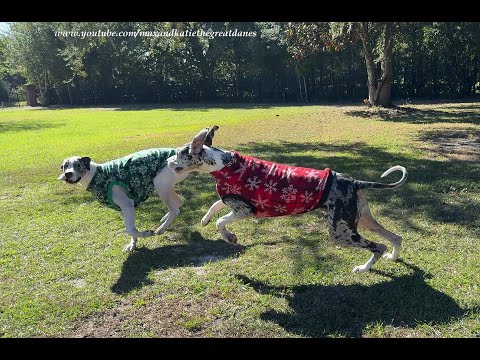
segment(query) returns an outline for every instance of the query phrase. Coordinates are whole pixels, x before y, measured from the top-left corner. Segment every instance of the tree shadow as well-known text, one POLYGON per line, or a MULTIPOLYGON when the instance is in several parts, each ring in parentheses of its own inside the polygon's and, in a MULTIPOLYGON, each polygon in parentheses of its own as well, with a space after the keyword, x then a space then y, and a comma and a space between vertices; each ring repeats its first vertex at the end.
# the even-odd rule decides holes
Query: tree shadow
POLYGON ((406 106, 395 106, 391 108, 366 108, 366 110, 353 110, 344 112, 347 116, 367 118, 380 118, 385 121, 421 124, 444 123, 465 123, 480 124, 479 106, 475 104, 470 104, 463 107, 456 106, 445 106, 443 110, 423 109, 406 106))
POLYGON ((390 278, 390 280, 367 286, 359 284, 347 285, 303 285, 291 287, 278 287, 254 280, 242 275, 235 275, 239 280, 261 294, 267 294, 287 299, 288 303, 292 310, 287 313, 273 310, 267 311, 260 315, 262 319, 276 323, 289 332, 309 337, 326 337, 330 335, 352 337, 360 337, 368 325, 377 323, 413 329, 420 324, 436 325, 458 319, 477 309, 463 309, 449 296, 433 288, 425 281, 432 276, 415 266, 400 261, 414 273, 393 277, 376 269, 371 271, 390 278))
POLYGON ((53 124, 49 123, 44 123, 33 121, 14 121, 12 122, 0 122, 0 133, 7 132, 31 131, 39 131, 52 128, 56 128, 66 125, 63 123, 57 123, 53 124))
POLYGON ((190 237, 190 241, 186 244, 170 245, 160 247, 151 250, 145 247, 141 247, 129 255, 122 267, 121 274, 116 283, 112 285, 111 290, 117 294, 125 294, 131 291, 153 283, 147 276, 152 271, 178 267, 193 266, 201 266, 209 262, 213 262, 232 257, 236 257, 245 251, 246 247, 238 245, 237 246, 229 244, 223 241, 215 241, 204 239, 199 232, 195 231, 183 234, 183 238, 190 237))

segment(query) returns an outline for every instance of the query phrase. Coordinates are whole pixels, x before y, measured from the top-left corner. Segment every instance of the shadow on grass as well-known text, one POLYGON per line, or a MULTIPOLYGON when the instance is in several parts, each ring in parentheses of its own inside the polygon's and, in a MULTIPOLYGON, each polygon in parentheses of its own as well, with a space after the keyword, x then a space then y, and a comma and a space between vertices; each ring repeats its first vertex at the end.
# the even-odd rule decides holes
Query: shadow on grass
POLYGON ((186 244, 169 245, 160 247, 152 250, 142 247, 130 254, 123 265, 120 277, 117 281, 110 289, 115 293, 120 294, 124 294, 141 287, 152 284, 152 281, 148 279, 148 275, 151 271, 162 270, 169 268, 191 266, 201 266, 209 262, 214 262, 231 257, 235 257, 244 252, 246 248, 242 246, 235 246, 222 241, 214 241, 205 239, 197 232, 190 232, 190 241, 186 244))
POLYGON ((55 124, 41 122, 27 121, 14 121, 12 122, 0 122, 0 133, 7 132, 31 131, 37 131, 54 128, 60 127, 66 125, 57 123, 55 124))
POLYGON ((413 123, 418 124, 445 123, 465 123, 480 124, 480 110, 479 105, 474 104, 470 104, 463 107, 455 106, 446 106, 444 110, 422 109, 405 106, 396 106, 392 108, 380 108, 361 110, 346 111, 345 114, 349 116, 367 118, 379 117, 385 121, 413 123))
POLYGON ((275 311, 267 311, 261 315, 262 320, 274 322, 283 327, 286 331, 309 337, 325 337, 331 335, 351 337, 360 337, 368 325, 378 323, 400 327, 414 328, 419 324, 427 323, 433 325, 451 321, 462 317, 474 309, 462 309, 451 297, 431 287, 425 280, 431 276, 415 266, 400 261, 414 273, 397 277, 392 277, 380 271, 371 270, 392 279, 369 286, 357 284, 351 285, 302 285, 289 288, 271 286, 262 282, 256 281, 242 275, 235 275, 241 282, 252 287, 257 293, 272 295, 287 299, 289 305, 293 311, 287 313, 275 311))

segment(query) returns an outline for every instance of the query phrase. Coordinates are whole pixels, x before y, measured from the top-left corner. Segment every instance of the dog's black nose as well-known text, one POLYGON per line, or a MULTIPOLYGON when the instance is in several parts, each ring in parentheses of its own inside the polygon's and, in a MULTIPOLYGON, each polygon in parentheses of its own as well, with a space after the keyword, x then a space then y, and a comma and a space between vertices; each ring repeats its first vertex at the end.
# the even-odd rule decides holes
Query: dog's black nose
POLYGON ((65 173, 65 175, 66 179, 70 179, 72 177, 73 173, 69 172, 67 173, 65 173))

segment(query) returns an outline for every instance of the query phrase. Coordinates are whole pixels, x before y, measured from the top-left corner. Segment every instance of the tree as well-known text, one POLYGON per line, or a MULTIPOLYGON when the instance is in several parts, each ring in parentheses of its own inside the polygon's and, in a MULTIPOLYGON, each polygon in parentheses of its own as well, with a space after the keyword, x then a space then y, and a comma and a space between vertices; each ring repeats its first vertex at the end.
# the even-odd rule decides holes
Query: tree
POLYGON ((322 22, 320 23, 290 23, 287 29, 287 37, 289 44, 289 50, 296 59, 301 59, 324 50, 333 50, 338 51, 344 48, 346 43, 361 40, 363 46, 362 50, 364 57, 367 71, 368 103, 372 105, 391 106, 391 93, 393 77, 393 48, 396 23, 348 22, 334 22, 328 23, 322 22), (380 63, 380 69, 377 68, 380 63))
POLYGON ((10 55, 11 66, 28 80, 37 86, 40 96, 40 102, 44 105, 50 104, 52 86, 61 83, 63 79, 68 78, 68 68, 60 54, 63 44, 59 38, 54 35, 54 23, 29 22, 31 23, 12 23, 10 34, 10 55))

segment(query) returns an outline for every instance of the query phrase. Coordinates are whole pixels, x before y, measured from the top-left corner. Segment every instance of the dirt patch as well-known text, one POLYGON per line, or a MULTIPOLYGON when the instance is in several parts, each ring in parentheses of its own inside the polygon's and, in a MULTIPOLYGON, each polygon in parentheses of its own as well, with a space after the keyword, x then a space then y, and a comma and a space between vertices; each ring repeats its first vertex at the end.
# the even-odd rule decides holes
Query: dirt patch
POLYGON ((367 107, 363 110, 357 110, 345 111, 345 114, 349 116, 359 117, 366 118, 380 118, 384 119, 395 118, 413 115, 417 114, 421 111, 412 107, 404 106, 393 106, 389 108, 377 107, 367 107))
POLYGON ((63 334, 62 337, 75 338, 142 337, 232 337, 237 335, 234 329, 229 329, 221 315, 217 312, 226 301, 219 296, 211 296, 208 301, 202 301, 179 299, 168 299, 162 296, 142 305, 124 303, 112 309, 100 312, 96 312, 78 321, 71 330, 63 334))
POLYGON ((433 157, 441 156, 446 158, 449 160, 459 160, 475 162, 480 162, 480 131, 470 128, 460 128, 462 129, 434 130, 426 132, 419 137, 419 139, 422 143, 421 150, 427 150, 433 157))

